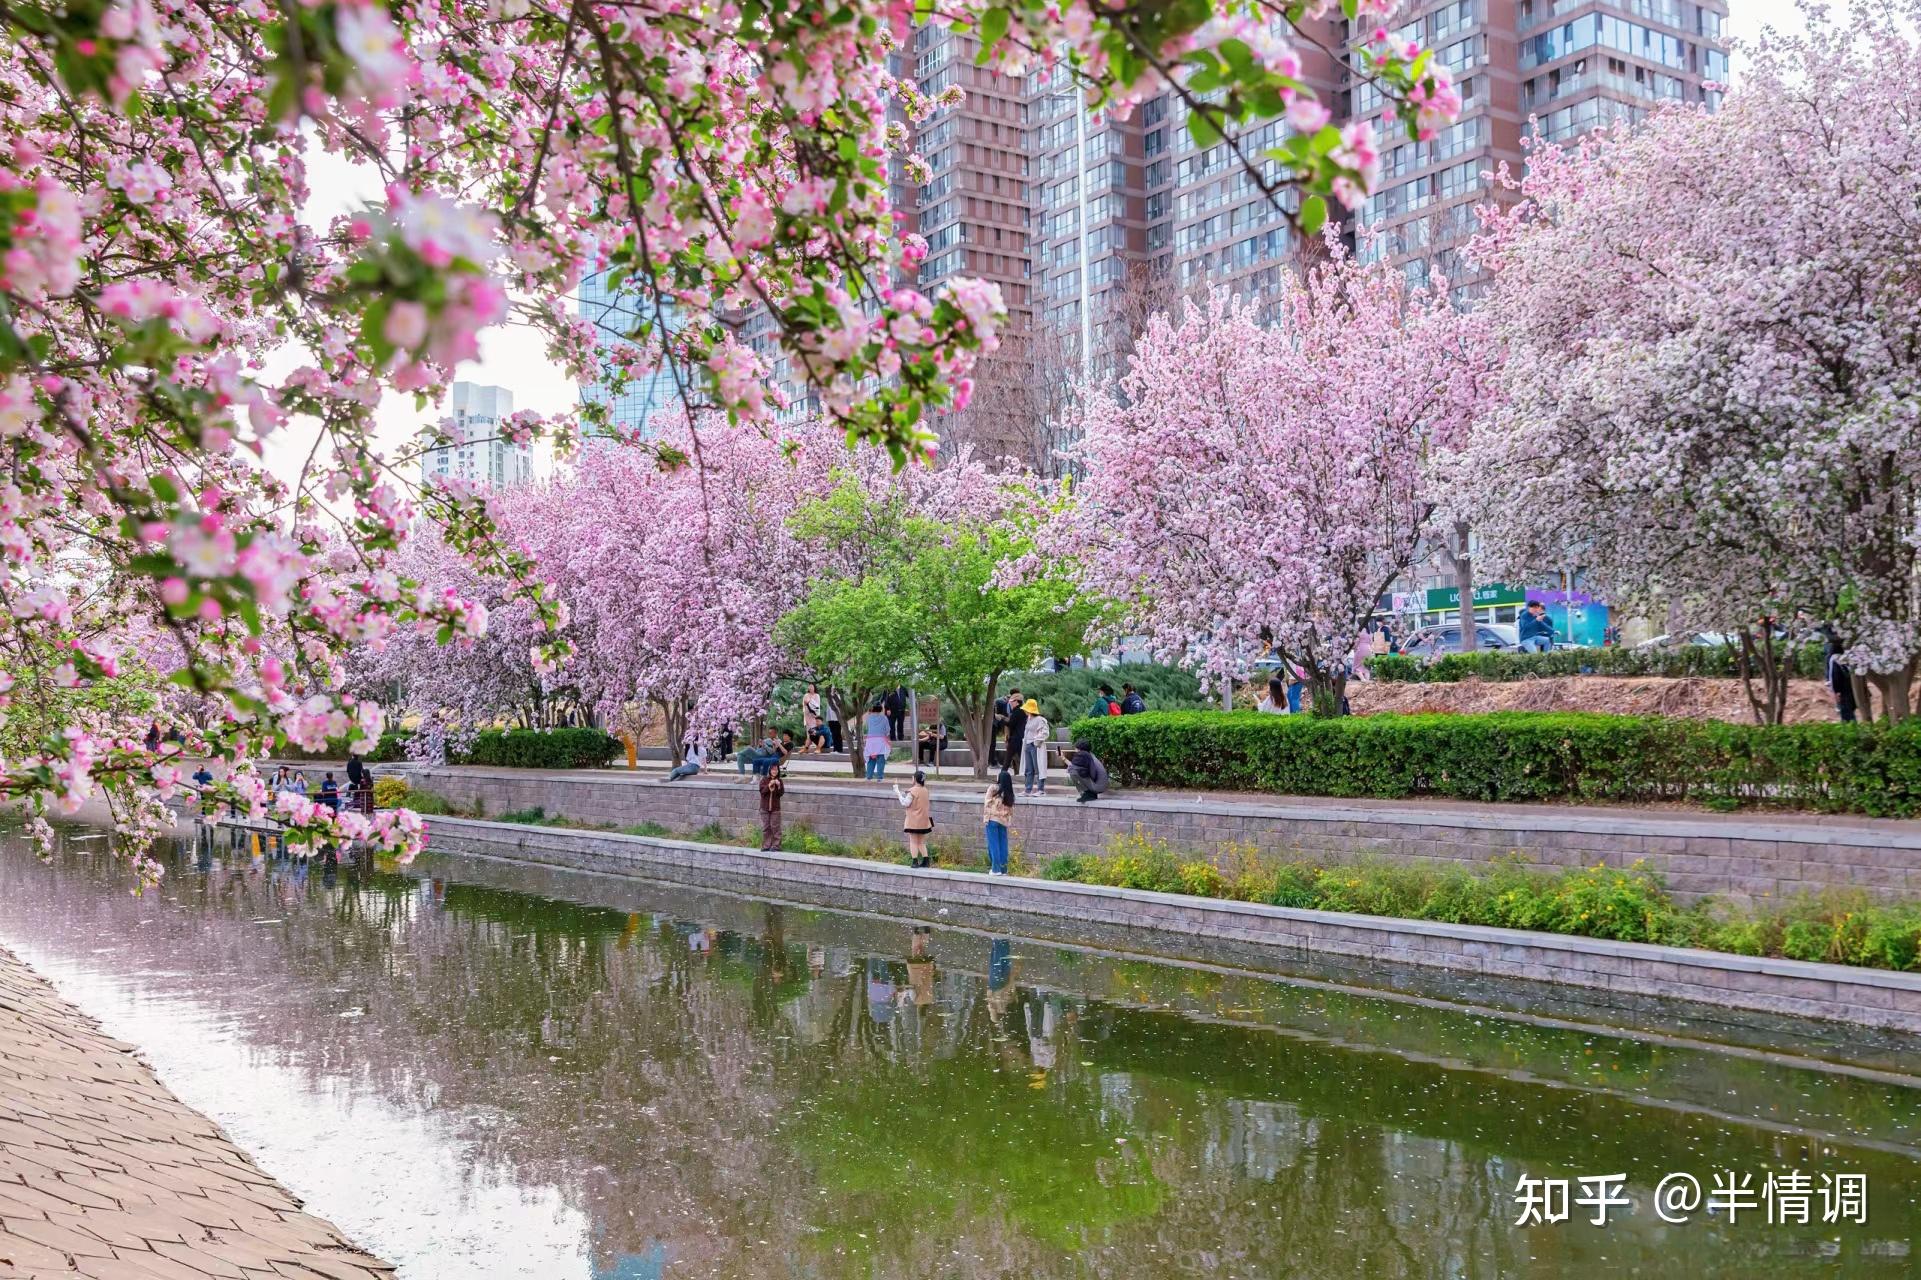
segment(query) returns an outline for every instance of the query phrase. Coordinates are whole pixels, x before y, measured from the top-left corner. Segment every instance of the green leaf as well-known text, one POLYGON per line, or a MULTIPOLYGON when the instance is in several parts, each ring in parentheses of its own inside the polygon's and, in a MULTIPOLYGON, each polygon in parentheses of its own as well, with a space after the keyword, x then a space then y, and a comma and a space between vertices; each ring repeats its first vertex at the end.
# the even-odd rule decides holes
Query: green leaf
POLYGON ((1312 236, 1320 232, 1326 221, 1328 212, 1325 198, 1317 194, 1306 197, 1302 204, 1299 217, 1301 233, 1305 236, 1312 236))
POLYGON ((1004 38, 1009 28, 1011 15, 1007 9, 997 7, 986 10, 980 17, 978 38, 982 46, 983 53, 988 52, 1004 38))

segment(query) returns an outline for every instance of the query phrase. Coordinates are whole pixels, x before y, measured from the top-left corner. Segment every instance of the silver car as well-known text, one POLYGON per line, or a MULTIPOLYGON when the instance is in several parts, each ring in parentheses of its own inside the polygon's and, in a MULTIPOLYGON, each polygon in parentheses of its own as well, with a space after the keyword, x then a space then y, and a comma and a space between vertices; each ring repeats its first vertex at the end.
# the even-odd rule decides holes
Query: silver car
MULTIPOLYGON (((1410 634, 1402 644, 1400 652, 1405 656, 1431 661, 1443 655, 1462 652, 1462 626, 1457 623, 1422 628, 1410 634)), ((1511 624, 1481 623, 1476 627, 1479 649, 1492 651, 1512 650, 1518 647, 1518 629, 1511 624)))

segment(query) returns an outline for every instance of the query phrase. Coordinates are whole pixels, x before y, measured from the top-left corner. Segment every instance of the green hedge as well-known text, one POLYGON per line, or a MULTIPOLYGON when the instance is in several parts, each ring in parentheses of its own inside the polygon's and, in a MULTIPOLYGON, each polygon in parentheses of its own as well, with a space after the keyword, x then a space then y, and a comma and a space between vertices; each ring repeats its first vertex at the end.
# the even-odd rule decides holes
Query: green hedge
MULTIPOLYGON (((1100 684, 1108 684, 1119 695, 1124 683, 1133 683, 1151 710, 1175 710, 1196 709, 1213 705, 1201 693, 1196 675, 1178 668, 1150 663, 1127 663, 1105 670, 1082 667, 1055 672, 1027 672, 1004 675, 998 685, 1003 693, 1010 684, 1020 687, 1024 697, 1034 697, 1049 720, 1057 726, 1086 715, 1100 684)), ((957 712, 944 702, 942 712, 950 725, 958 726, 957 712)))
POLYGON ((485 730, 476 735, 468 750, 454 759, 456 763, 519 768, 578 768, 603 767, 625 751, 621 740, 598 729, 584 728, 557 728, 544 730, 485 730))
MULTIPOLYGON (((623 740, 597 729, 572 727, 549 729, 488 729, 478 733, 465 753, 449 752, 449 763, 524 768, 580 768, 603 767, 625 753, 623 740)), ((407 761, 407 747, 412 735, 408 731, 389 731, 383 733, 374 751, 363 758, 371 764, 407 761)))
POLYGON ((1226 846, 1215 859, 1180 850, 1137 827, 1133 834, 1110 837, 1105 853, 1056 855, 1040 871, 1045 878, 1321 910, 1521 929, 1907 971, 1921 966, 1921 902, 1879 903, 1860 891, 1840 891, 1748 904, 1707 899, 1684 909, 1673 900, 1660 876, 1639 861, 1624 869, 1601 866, 1546 872, 1528 871, 1518 853, 1473 868, 1369 861, 1329 864, 1306 860, 1273 860, 1246 846, 1226 846))
MULTIPOLYGON (((1585 675, 1636 677, 1739 677, 1739 655, 1733 647, 1688 645, 1669 649, 1601 648, 1563 648, 1540 654, 1501 649, 1443 655, 1430 663, 1400 654, 1382 655, 1369 659, 1369 669, 1376 679, 1393 682, 1446 683, 1474 677, 1499 683, 1534 678, 1585 675)), ((1800 645, 1790 652, 1795 677, 1825 680, 1825 651, 1821 645, 1800 645)))
POLYGON ((388 730, 382 733, 373 751, 363 758, 369 763, 393 763, 407 759, 406 748, 411 735, 404 731, 388 730))
POLYGON ((1086 739, 1118 780, 1136 785, 1265 791, 1298 795, 1389 798, 1432 796, 1485 801, 1694 801, 1716 807, 1764 805, 1904 818, 1921 812, 1921 720, 1887 726, 1840 723, 1762 726, 1676 719, 1545 712, 1395 715, 1331 718, 1211 712, 1170 712, 1075 722, 1073 736, 1086 739))

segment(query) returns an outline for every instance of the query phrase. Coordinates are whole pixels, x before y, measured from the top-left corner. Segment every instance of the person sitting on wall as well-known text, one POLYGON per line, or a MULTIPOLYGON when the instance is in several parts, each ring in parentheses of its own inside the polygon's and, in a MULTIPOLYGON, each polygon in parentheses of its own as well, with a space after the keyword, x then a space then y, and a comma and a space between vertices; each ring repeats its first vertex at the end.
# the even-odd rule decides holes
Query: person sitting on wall
POLYGON ((666 780, 671 783, 698 775, 702 770, 705 762, 705 754, 700 744, 696 742, 688 745, 682 763, 671 770, 666 780))
POLYGON ((1545 604, 1538 599, 1528 601, 1525 610, 1517 620, 1520 651, 1543 653, 1551 651, 1555 642, 1553 621, 1547 616, 1545 604))
POLYGON ((948 738, 947 730, 944 723, 924 725, 920 731, 917 748, 917 763, 938 764, 940 752, 946 749, 948 738))
POLYGON ((759 778, 777 767, 785 758, 780 742, 769 732, 756 747, 743 748, 736 755, 737 773, 746 774, 750 768, 754 777, 759 778))

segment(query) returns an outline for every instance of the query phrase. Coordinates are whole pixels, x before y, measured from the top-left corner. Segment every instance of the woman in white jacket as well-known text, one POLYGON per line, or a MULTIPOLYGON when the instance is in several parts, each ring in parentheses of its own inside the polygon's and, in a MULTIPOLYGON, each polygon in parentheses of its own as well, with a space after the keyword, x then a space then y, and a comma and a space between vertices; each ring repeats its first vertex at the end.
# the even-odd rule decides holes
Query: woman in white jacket
POLYGON ((1022 708, 1027 714, 1023 743, 1023 767, 1024 795, 1045 794, 1047 759, 1047 745, 1051 735, 1051 724, 1041 712, 1037 701, 1029 698, 1022 708))

